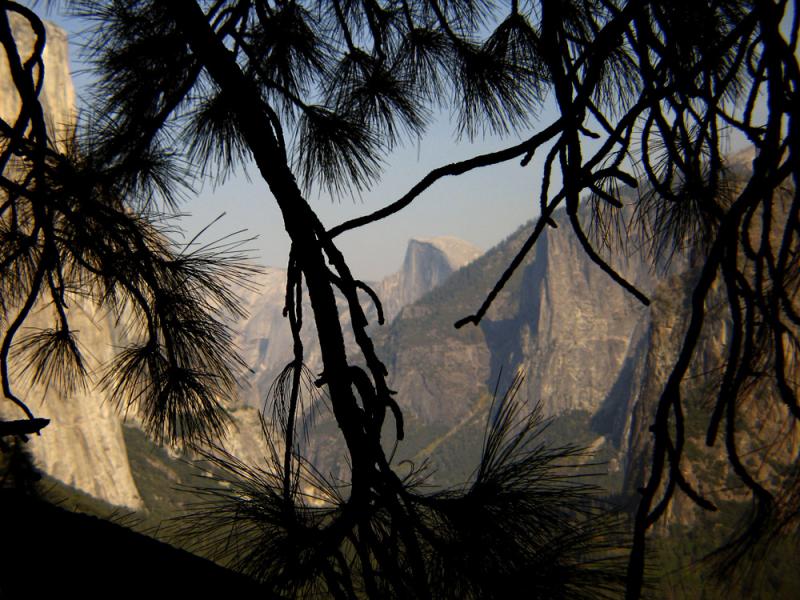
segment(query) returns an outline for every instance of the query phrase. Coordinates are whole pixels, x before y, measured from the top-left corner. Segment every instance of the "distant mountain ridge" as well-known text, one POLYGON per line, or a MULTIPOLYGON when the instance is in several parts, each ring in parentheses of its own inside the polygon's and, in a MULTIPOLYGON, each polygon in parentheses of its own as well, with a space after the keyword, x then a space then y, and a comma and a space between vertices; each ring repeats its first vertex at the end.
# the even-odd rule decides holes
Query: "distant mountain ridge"
MULTIPOLYGON (((476 310, 528 234, 529 224, 452 277, 443 285, 404 310, 381 339, 400 399, 408 399, 409 410, 433 419, 461 414, 478 395, 489 393, 499 381, 500 389, 509 384, 518 368, 525 373, 524 395, 532 402, 541 403, 546 413, 553 416, 570 410, 596 411, 604 400, 630 346, 637 320, 644 313, 639 304, 592 263, 567 228, 547 229, 527 259, 500 294, 479 327, 454 328, 452 323, 476 310), (469 380, 461 376, 469 372, 469 380)), ((622 258, 615 266, 629 279, 648 292, 656 281, 649 268, 635 257, 622 258)))
MULTIPOLYGON (((236 341, 251 372, 250 378, 242 388, 241 395, 247 405, 261 407, 266 400, 271 385, 280 372, 292 359, 292 339, 288 321, 283 315, 285 300, 286 269, 269 268, 266 273, 253 282, 250 289, 241 291, 248 316, 232 325, 237 334, 236 341)), ((451 236, 444 236, 428 239, 409 239, 403 265, 398 271, 371 285, 381 302, 386 323, 390 323, 405 306, 412 303, 444 282, 451 274, 468 264, 483 253, 479 248, 470 243, 451 236)), ((304 346, 306 366, 313 372, 322 372, 321 357, 312 319, 308 316, 304 320, 304 346)), ((377 329, 377 312, 367 295, 362 295, 362 301, 372 332, 377 329)), ((344 300, 339 298, 340 312, 345 320, 347 344, 352 347, 354 343, 348 324, 344 300)), ((304 298, 303 315, 312 315, 306 294, 304 298)))

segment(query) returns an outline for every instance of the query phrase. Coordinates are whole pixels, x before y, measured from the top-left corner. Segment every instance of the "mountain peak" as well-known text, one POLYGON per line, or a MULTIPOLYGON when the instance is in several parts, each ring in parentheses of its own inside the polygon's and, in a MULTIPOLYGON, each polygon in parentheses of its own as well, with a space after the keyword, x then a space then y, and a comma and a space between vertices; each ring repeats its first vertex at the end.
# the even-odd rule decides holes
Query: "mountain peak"
POLYGON ((401 270, 383 279, 376 287, 376 291, 383 300, 383 308, 388 321, 391 321, 401 308, 413 302, 440 284, 454 272, 471 262, 483 253, 481 249, 471 243, 452 236, 441 236, 432 238, 413 239, 409 240, 403 265, 401 270))
POLYGON ((439 236, 431 238, 413 238, 409 240, 408 252, 414 244, 422 244, 431 246, 443 254, 447 260, 452 270, 457 270, 473 261, 483 253, 483 250, 470 242, 453 236, 439 236))

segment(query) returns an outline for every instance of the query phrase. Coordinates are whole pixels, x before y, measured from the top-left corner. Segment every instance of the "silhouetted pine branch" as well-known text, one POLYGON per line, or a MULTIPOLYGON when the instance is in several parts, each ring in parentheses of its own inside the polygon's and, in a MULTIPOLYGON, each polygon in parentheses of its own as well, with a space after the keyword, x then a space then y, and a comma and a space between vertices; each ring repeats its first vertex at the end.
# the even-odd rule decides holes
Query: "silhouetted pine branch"
MULTIPOLYGON (((135 398, 152 432, 163 437, 205 438, 218 433, 237 362, 217 313, 236 308, 228 285, 249 274, 238 254, 220 260, 215 249, 185 254, 167 243, 158 211, 174 209, 183 192, 212 165, 225 174, 251 160, 276 200, 292 243, 292 281, 287 282, 287 310, 302 281, 309 291, 325 370, 314 383, 326 390, 345 443, 352 476, 346 501, 332 496, 331 507, 313 511, 301 502, 293 478, 321 481, 295 449, 293 410, 282 410, 283 457, 275 474, 235 467, 244 477, 241 498, 255 498, 246 534, 272 536, 243 560, 242 567, 290 592, 326 592, 337 597, 419 596, 432 585, 431 573, 464 577, 462 586, 435 592, 495 593, 488 567, 514 583, 522 563, 542 571, 542 591, 557 580, 565 596, 578 560, 523 516, 516 531, 496 511, 543 504, 551 498, 524 475, 527 468, 547 480, 549 455, 526 450, 521 437, 488 445, 482 478, 459 495, 424 498, 396 476, 380 444, 387 407, 392 411, 402 438, 402 403, 386 385, 387 371, 372 343, 357 292, 360 285, 333 240, 339 233, 390 216, 407 206, 438 179, 517 158, 525 168, 543 151, 539 222, 475 314, 458 321, 477 325, 563 201, 574 233, 594 262, 632 294, 644 299, 601 252, 640 246, 655 268, 683 248, 698 264, 690 316, 677 357, 652 417, 652 461, 635 519, 627 596, 641 597, 647 532, 678 493, 709 507, 685 476, 682 388, 708 322, 707 305, 720 288, 732 326, 722 389, 709 408, 707 442, 724 444, 729 464, 756 501, 753 518, 733 546, 747 549, 758 536, 796 528, 800 493, 793 473, 771 492, 739 455, 741 405, 747 392, 766 381, 788 424, 800 419, 796 378, 800 315, 798 287, 798 191, 798 16, 793 3, 771 0, 661 3, 646 0, 583 2, 456 0, 287 2, 265 0, 81 2, 67 3, 97 25, 91 48, 99 77, 94 114, 67 153, 52 143, 39 101, 44 26, 31 10, 7 1, 0 15, 0 38, 23 109, 0 123, 0 276, 0 307, 6 328, 0 358, 4 395, 30 418, 35 417, 14 391, 8 368, 12 343, 38 300, 51 303, 56 337, 31 337, 42 374, 54 359, 77 366, 66 310, 77 292, 130 318, 131 342, 104 379, 123 405, 135 398), (519 135, 526 141, 435 170, 385 208, 325 231, 303 193, 313 188, 343 194, 364 189, 377 179, 385 154, 403 139, 423 134, 430 109, 448 106, 457 132, 470 138, 488 131, 519 135), (733 183, 723 155, 733 135, 743 136, 756 151, 741 182, 733 183), (490 550, 486 565, 444 560, 442 552, 473 533, 470 542, 490 550), (32 55, 21 58, 8 25, 9 11, 28 21, 37 38, 32 55), (360 358, 354 365, 347 355, 334 287, 343 295, 360 358), (561 113, 552 124, 529 133, 545 98, 561 113), (578 214, 589 203, 595 238, 586 235, 578 214), (483 527, 466 530, 466 514, 492 514, 483 527), (640 190, 630 199, 621 196, 621 184, 640 190), (292 563, 264 562, 279 553, 292 563)), ((591 553, 593 514, 578 503, 570 508, 578 523, 562 537, 591 553)), ((291 388, 281 386, 293 406, 303 351, 296 342, 291 388)), ((613 582, 589 571, 599 595, 613 582)), ((302 324, 297 310, 288 310, 296 340, 302 324)), ((60 371, 64 384, 81 368, 60 371)))
POLYGON ((625 556, 622 521, 596 499, 597 489, 583 480, 592 473, 592 465, 580 466, 590 457, 578 446, 549 448, 539 438, 546 425, 538 411, 528 414, 517 395, 521 381, 518 376, 509 390, 495 401, 480 463, 470 482, 460 489, 423 493, 424 480, 414 476, 407 480, 401 503, 392 507, 379 502, 356 509, 357 499, 341 484, 326 477, 298 455, 298 469, 291 474, 292 502, 285 501, 279 444, 283 434, 264 422, 268 464, 259 468, 246 465, 218 447, 203 456, 226 474, 230 488, 199 488, 207 499, 195 505, 188 517, 181 517, 174 525, 198 549, 247 574, 289 598, 324 593, 350 597, 376 593, 381 597, 502 598, 524 589, 535 597, 611 598, 620 595, 625 579, 625 556), (397 529, 398 511, 402 511, 408 531, 397 529), (415 573, 414 552, 422 561, 424 573, 415 573))

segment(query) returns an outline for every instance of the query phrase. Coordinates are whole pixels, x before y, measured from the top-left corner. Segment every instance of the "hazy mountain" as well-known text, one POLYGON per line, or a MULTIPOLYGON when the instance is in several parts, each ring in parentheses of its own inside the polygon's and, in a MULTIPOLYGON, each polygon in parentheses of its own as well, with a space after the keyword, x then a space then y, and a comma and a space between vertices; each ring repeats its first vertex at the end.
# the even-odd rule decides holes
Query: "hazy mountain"
POLYGON ((429 239, 413 239, 409 241, 403 265, 399 271, 381 280, 374 288, 382 303, 385 317, 389 323, 393 320, 402 307, 412 303, 439 285, 454 272, 478 258, 483 252, 468 242, 452 236, 443 236, 429 239))
MULTIPOLYGON (((292 339, 288 321, 284 316, 286 269, 269 268, 267 272, 254 281, 251 287, 241 293, 248 316, 232 326, 237 333, 237 343, 251 372, 251 377, 241 391, 242 398, 251 406, 261 407, 267 397, 271 385, 280 372, 292 359, 292 339)), ((453 273, 479 256, 482 251, 468 242, 452 237, 445 236, 429 239, 410 239, 402 268, 378 282, 370 284, 381 301, 386 321, 391 322, 403 306, 413 302, 443 282, 453 273)), ((312 372, 320 372, 322 368, 321 356, 313 327, 312 311, 306 294, 303 302, 305 363, 312 372)), ((377 324, 377 312, 367 296, 361 295, 369 323, 377 324)), ((350 346, 354 344, 347 319, 345 302, 340 298, 340 312, 344 317, 347 341, 350 346)))

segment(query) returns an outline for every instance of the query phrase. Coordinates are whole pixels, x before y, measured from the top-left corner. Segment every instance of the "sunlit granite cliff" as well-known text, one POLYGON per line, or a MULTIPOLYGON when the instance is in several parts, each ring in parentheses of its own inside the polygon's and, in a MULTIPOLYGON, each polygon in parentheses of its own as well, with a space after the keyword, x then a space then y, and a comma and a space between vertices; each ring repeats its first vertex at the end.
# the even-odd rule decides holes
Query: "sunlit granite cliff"
MULTIPOLYGON (((45 303, 37 305, 17 337, 11 353, 12 385, 36 415, 50 419, 51 423, 28 442, 38 468, 49 476, 93 497, 113 505, 138 510, 145 508, 136 480, 137 474, 131 469, 130 450, 126 443, 124 426, 137 427, 135 411, 113 404, 97 385, 106 364, 125 343, 123 329, 106 310, 83 298, 71 297, 69 301, 69 318, 92 376, 85 384, 66 394, 45 382, 31 386, 30 371, 25 369, 24 358, 19 352, 19 342, 26 334, 53 326, 53 316, 45 303)), ((52 138, 60 148, 75 122, 75 94, 69 68, 67 36, 60 28, 46 23, 47 40, 44 51, 45 77, 40 97, 52 138)), ((256 410, 242 407, 231 411, 230 433, 224 443, 230 451, 252 464, 263 459, 259 421, 256 410)), ((12 83, 4 52, 0 52, 0 117, 14 122, 20 106, 18 93, 12 83)), ((22 60, 29 56, 34 42, 34 35, 27 20, 11 12, 11 22, 22 60)), ((0 413, 4 418, 17 419, 23 416, 10 402, 0 398, 0 413)), ((167 467, 154 460, 153 456, 142 456, 140 462, 169 472, 167 467)), ((155 445, 136 449, 147 454, 155 452, 155 445)), ((8 324, 0 321, 0 333, 8 324)))
MULTIPOLYGON (((86 493, 115 505, 136 509, 141 507, 142 501, 131 473, 120 418, 115 407, 95 390, 91 382, 84 388, 80 387, 67 396, 46 385, 29 387, 27 375, 12 346, 12 374, 16 374, 13 383, 18 394, 23 397, 35 414, 51 419, 51 424, 29 442, 39 468, 55 478, 86 493)), ((46 23, 47 40, 44 52, 45 74, 44 84, 40 97, 52 137, 59 143, 73 126, 75 115, 75 94, 69 68, 67 37, 61 29, 46 23)), ((112 320, 89 304, 76 299, 71 305, 70 318, 73 329, 80 332, 80 343, 92 366, 97 369, 110 358, 116 341, 112 320)), ((12 84, 4 52, 0 54, 0 115, 6 120, 15 120, 20 105, 18 93, 12 84)), ((35 40, 28 21, 12 12, 11 22, 22 60, 30 55, 35 40)), ((25 324, 22 335, 33 330, 52 327, 52 317, 46 307, 39 306, 25 324)), ((20 418, 21 414, 4 398, 0 403, 0 410, 5 418, 20 418)), ((3 331, 7 324, 0 323, 3 331)))

